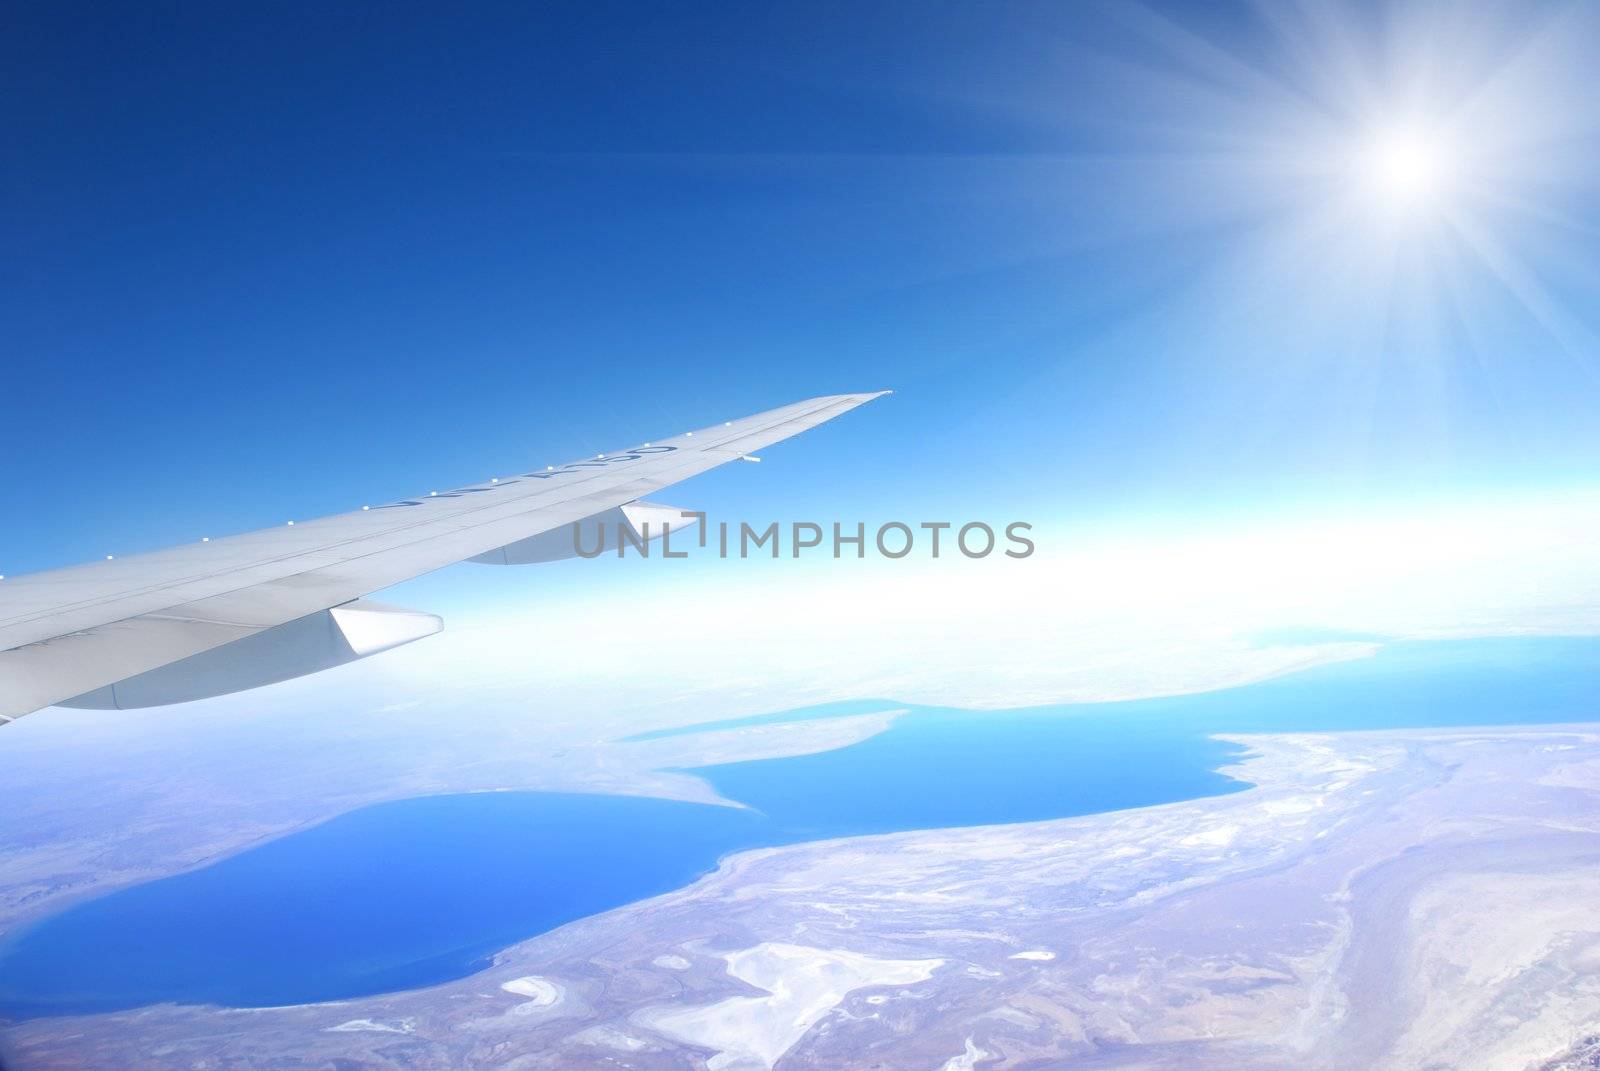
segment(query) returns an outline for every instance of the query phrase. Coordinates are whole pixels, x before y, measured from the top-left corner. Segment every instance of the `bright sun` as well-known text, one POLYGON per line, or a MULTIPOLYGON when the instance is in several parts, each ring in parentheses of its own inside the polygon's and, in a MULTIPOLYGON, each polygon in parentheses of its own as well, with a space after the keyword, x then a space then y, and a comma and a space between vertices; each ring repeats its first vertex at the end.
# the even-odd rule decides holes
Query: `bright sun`
POLYGON ((1447 146, 1436 135, 1410 128, 1398 128, 1380 132, 1367 143, 1358 161, 1360 176, 1367 189, 1382 202, 1397 207, 1415 207, 1438 201, 1444 194, 1452 176, 1452 163, 1447 146))

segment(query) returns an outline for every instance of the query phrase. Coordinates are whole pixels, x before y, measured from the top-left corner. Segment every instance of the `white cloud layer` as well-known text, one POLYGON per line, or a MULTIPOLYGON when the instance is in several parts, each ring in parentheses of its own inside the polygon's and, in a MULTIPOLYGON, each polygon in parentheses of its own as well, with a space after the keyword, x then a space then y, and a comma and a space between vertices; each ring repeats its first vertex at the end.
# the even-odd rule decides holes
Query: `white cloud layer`
POLYGON ((1412 637, 1538 632, 1591 632, 1600 627, 1600 494, 1573 493, 1415 507, 1349 518, 1307 514, 1265 522, 1240 520, 1170 535, 1145 527, 1116 534, 1039 529, 1040 553, 1030 560, 728 562, 687 572, 670 563, 638 563, 622 586, 561 585, 551 599, 497 607, 489 617, 453 622, 446 636, 385 662, 385 671, 438 680, 473 679, 477 688, 537 689, 567 706, 644 713, 671 721, 851 697, 878 696, 913 702, 985 707, 1128 697, 1226 686, 1325 658, 1358 656, 1370 649, 1356 637, 1297 644, 1276 643, 1260 634, 1288 627, 1412 637))

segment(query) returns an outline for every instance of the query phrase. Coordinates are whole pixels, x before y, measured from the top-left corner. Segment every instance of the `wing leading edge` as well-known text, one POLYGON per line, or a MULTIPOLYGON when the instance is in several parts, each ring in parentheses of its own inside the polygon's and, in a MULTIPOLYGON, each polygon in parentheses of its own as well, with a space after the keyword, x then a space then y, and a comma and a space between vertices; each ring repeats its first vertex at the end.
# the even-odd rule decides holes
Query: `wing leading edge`
MULTIPOLYGON (((215 675, 220 648, 350 603, 365 595, 444 566, 484 555, 631 503, 665 487, 807 430, 888 392, 823 396, 734 421, 584 460, 330 517, 131 557, 6 579, 0 583, 0 722, 83 696, 91 706, 147 705, 118 702, 115 686, 134 677, 147 686, 158 670, 212 652, 202 663, 215 675)), ((258 652, 277 638, 268 636, 240 649, 258 652)), ((148 686, 125 691, 152 694, 148 686)))

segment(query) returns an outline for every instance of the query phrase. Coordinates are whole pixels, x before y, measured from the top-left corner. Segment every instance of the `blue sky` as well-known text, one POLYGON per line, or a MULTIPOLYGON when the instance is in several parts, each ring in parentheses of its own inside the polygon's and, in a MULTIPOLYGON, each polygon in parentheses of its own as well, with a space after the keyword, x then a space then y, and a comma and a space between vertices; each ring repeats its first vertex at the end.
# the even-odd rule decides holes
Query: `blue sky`
POLYGON ((14 573, 323 514, 681 430, 822 393, 895 387, 897 396, 772 453, 773 464, 704 477, 688 504, 813 516, 1163 517, 1176 526, 1218 513, 1591 484, 1600 452, 1593 339, 1595 110, 1586 87, 1595 17, 1568 6, 1001 5, 477 5, 467 12, 411 6, 23 7, 6 33, 6 167, 0 173, 6 280, 1 299, 0 475, 9 491, 0 572, 14 573), (1401 207, 1358 192, 1345 158, 1397 123, 1450 139, 1447 185, 1401 207))

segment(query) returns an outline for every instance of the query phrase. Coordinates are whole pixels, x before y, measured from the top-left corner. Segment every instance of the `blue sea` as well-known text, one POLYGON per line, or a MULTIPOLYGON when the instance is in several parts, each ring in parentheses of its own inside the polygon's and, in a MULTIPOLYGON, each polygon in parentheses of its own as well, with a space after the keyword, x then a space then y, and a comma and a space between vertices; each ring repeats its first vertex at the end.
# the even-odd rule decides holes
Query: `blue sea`
MULTIPOLYGON (((1241 688, 1161 699, 995 711, 913 707, 886 731, 858 744, 819 754, 694 769, 744 809, 603 795, 514 792, 424 797, 366 807, 195 871, 104 895, 43 920, 0 947, 0 1015, 14 1018, 130 1008, 160 1002, 266 1006, 322 1001, 427 986, 473 973, 498 949, 580 918, 685 886, 737 850, 825 838, 930 828, 1043 820, 1216 795, 1249 787, 1218 772, 1239 750, 1209 737, 1214 733, 1522 724, 1600 719, 1600 638, 1499 638, 1386 644, 1373 658, 1328 665, 1241 688)), ((654 733, 654 737, 746 724, 846 716, 904 706, 883 698, 654 733)))

